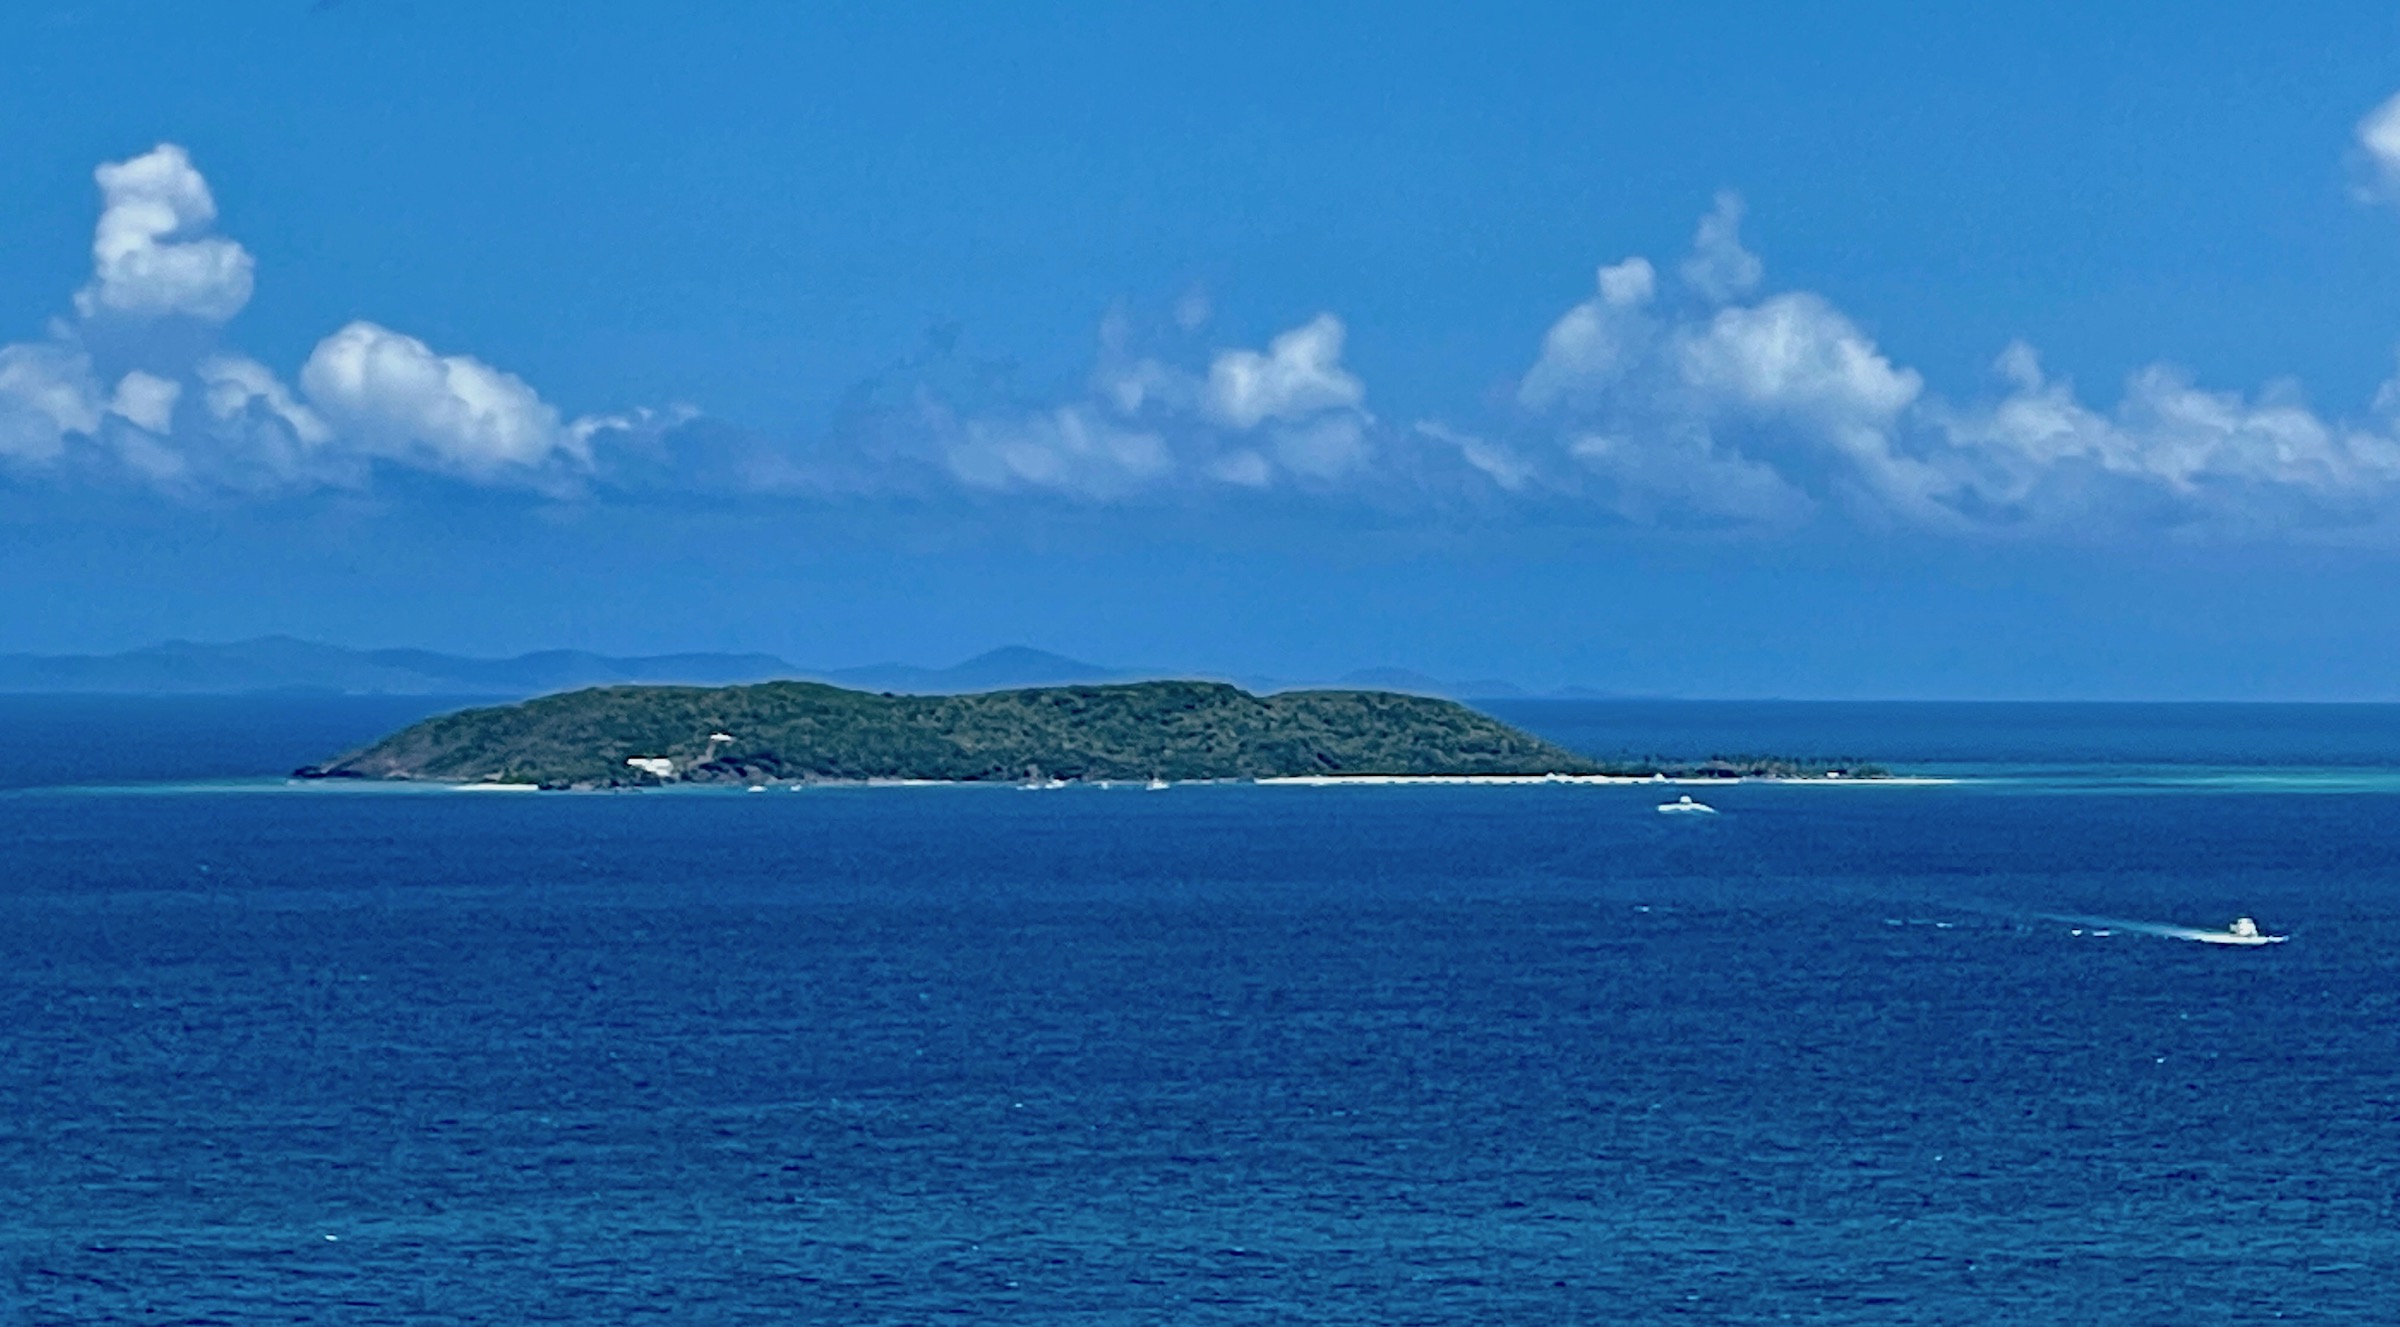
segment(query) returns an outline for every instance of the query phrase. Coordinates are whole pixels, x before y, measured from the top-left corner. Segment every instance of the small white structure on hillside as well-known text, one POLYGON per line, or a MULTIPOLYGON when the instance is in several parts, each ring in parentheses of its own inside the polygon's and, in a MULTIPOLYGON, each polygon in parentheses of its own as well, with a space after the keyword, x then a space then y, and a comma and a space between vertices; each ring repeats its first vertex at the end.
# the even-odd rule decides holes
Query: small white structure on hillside
POLYGON ((627 766, 662 779, 673 777, 675 765, 671 758, 661 757, 628 757, 625 762, 627 766))

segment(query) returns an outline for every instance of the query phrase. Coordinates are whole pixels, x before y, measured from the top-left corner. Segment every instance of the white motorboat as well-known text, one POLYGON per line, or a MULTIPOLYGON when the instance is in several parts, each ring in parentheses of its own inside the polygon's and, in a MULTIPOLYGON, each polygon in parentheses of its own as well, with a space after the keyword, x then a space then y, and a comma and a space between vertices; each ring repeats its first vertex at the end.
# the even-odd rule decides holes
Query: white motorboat
POLYGON ((1716 809, 1704 803, 1697 802, 1689 794, 1680 796, 1675 802, 1660 803, 1655 810, 1663 814, 1716 814, 1716 809))
POLYGON ((2288 936, 2267 934, 2261 931, 2253 919, 2247 916, 2236 917, 2232 924, 2223 931, 2194 930, 2185 933, 2186 938, 2205 943, 2234 946, 2260 946, 2287 942, 2288 936))

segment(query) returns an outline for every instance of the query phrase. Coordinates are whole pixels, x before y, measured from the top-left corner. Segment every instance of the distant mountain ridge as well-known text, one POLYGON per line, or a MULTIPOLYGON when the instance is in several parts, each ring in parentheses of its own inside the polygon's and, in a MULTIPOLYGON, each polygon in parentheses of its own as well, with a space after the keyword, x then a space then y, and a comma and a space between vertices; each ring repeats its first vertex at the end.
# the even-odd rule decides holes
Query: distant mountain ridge
MULTIPOLYGON (((695 652, 616 657, 576 649, 544 651, 495 660, 414 649, 355 650, 277 635, 221 644, 174 641, 117 654, 85 655, 0 654, 0 693, 195 695, 287 692, 374 695, 443 695, 518 698, 604 685, 647 684, 726 686, 777 680, 821 680, 857 690, 911 694, 959 694, 1019 688, 1103 684, 1193 677, 1192 671, 1099 665, 1024 646, 1000 647, 944 669, 892 663, 830 669, 805 668, 772 654, 695 652)), ((1400 668, 1370 668, 1327 679, 1306 682, 1259 676, 1215 677, 1261 693, 1324 686, 1356 687, 1451 699, 1520 698, 1530 693, 1496 678, 1455 683, 1400 668)), ((1561 695, 1597 695, 1574 688, 1561 695)))
POLYGON ((994 649, 947 668, 930 668, 894 663, 827 670, 795 670, 785 675, 824 680, 861 690, 925 694, 951 694, 1024 687, 1082 685, 1156 679, 1165 675, 1157 670, 1123 669, 1088 663, 1030 647, 1010 646, 994 649))
POLYGON ((791 664, 768 654, 683 654, 620 658, 579 651, 545 651, 500 660, 467 658, 414 649, 354 650, 277 636, 218 645, 178 641, 113 655, 0 655, 0 693, 220 694, 286 691, 351 694, 515 696, 610 683, 673 682, 722 685, 792 675, 791 664))

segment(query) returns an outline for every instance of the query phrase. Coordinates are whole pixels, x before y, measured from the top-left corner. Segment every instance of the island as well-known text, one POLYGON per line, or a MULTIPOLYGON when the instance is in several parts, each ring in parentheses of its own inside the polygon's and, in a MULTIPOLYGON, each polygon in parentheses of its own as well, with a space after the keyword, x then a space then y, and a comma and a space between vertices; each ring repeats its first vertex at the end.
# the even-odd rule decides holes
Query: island
POLYGON ((1256 780, 1348 776, 1798 777, 1876 773, 1869 768, 1793 761, 1596 762, 1450 700, 1378 691, 1300 691, 1255 695, 1224 683, 1181 681, 1048 687, 958 695, 872 693, 809 682, 785 681, 726 687, 624 685, 593 688, 435 717, 295 775, 307 779, 356 778, 573 789, 618 789, 665 785, 907 781, 1034 782, 1256 780))

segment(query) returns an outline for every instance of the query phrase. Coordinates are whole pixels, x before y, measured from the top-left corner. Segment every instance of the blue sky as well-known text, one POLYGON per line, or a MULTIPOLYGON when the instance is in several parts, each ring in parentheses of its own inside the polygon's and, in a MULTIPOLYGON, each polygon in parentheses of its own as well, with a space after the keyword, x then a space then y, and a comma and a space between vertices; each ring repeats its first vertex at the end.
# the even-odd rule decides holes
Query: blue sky
POLYGON ((1963 17, 1918 6, 1308 7, 470 5, 372 0, 167 7, 28 0, 0 20, 0 649, 72 650, 269 633, 462 650, 762 648, 826 667, 892 657, 937 663, 1012 641, 1118 662, 1308 677, 1370 664, 1684 695, 2400 699, 2400 214, 2400 12, 2376 6, 2021 6, 1963 17))

